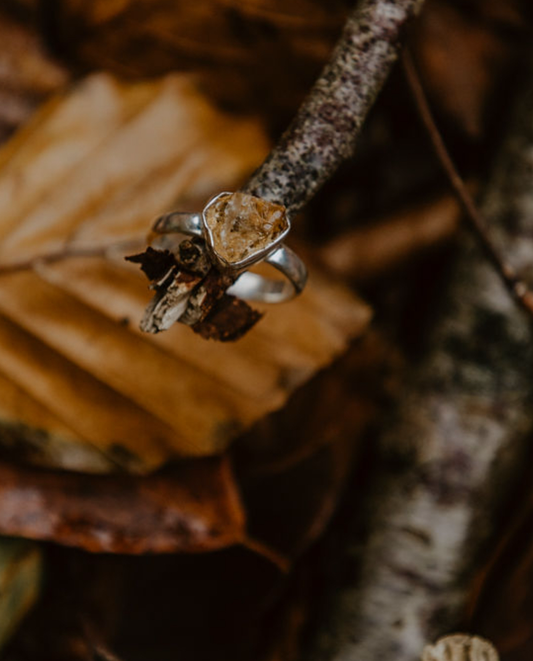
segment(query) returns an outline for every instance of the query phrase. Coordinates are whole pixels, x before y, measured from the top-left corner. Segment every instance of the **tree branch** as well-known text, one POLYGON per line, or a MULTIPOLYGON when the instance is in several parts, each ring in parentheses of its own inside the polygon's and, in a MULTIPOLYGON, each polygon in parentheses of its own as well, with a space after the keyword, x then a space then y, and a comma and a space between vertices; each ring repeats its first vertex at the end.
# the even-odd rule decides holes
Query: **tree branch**
POLYGON ((244 187, 245 192, 285 205, 291 215, 307 204, 317 191, 334 173, 342 162, 354 154, 356 141, 367 115, 397 59, 405 29, 411 19, 421 8, 424 0, 362 0, 350 16, 330 59, 295 118, 273 151, 244 187))
POLYGON ((108 259, 116 255, 122 256, 125 252, 141 248, 145 241, 140 237, 137 239, 118 241, 104 245, 92 246, 88 247, 68 246, 62 249, 50 252, 25 260, 15 261, 5 264, 0 264, 0 277, 14 273, 36 269, 42 264, 46 263, 48 264, 71 259, 90 257, 108 259))
MULTIPOLYGON (((310 659, 335 661, 418 660, 425 643, 457 627, 463 615, 470 586, 497 519, 525 463, 533 421, 531 417, 533 345, 530 321, 512 302, 500 280, 477 245, 466 240, 456 262, 439 320, 427 342, 430 349, 405 389, 396 415, 380 439, 386 455, 371 504, 371 530, 363 548, 358 538, 348 549, 343 562, 351 567, 332 596, 328 612, 312 643, 310 659), (358 572, 352 571, 357 558, 358 572)), ((533 194, 530 177, 533 166, 533 88, 521 101, 520 111, 487 193, 485 206, 504 249, 517 268, 530 268, 533 251, 533 194)))
MULTIPOLYGON (((307 204, 323 183, 332 176, 341 163, 352 155, 363 123, 397 58, 401 45, 401 39, 410 20, 421 8, 424 0, 361 0, 349 19, 330 59, 292 123, 264 163, 254 174, 242 190, 253 195, 284 205, 289 214, 294 214, 307 204)), ((237 339, 252 326, 260 317, 241 302, 224 298, 224 293, 228 286, 228 276, 219 272, 210 272, 209 281, 205 278, 191 291, 179 296, 179 306, 175 312, 175 288, 183 291, 179 269, 176 275, 177 283, 167 283, 173 289, 168 298, 165 291, 159 291, 157 305, 150 308, 143 322, 144 327, 156 333, 166 328, 154 314, 168 321, 177 318, 180 322, 188 324, 206 337, 237 339), (200 321, 192 324, 190 319, 198 319, 198 309, 189 314, 191 304, 198 300, 218 300, 223 309, 209 319, 202 312, 200 321)))
POLYGON ((436 155, 447 176, 452 187, 465 213, 465 219, 473 231, 486 255, 500 276, 504 284, 515 299, 533 317, 533 294, 526 284, 518 275, 513 267, 507 262, 490 236, 488 223, 478 209, 464 182, 459 174, 445 145, 430 109, 429 104, 410 53, 406 50, 403 54, 403 65, 407 81, 411 90, 420 117, 426 129, 436 155))

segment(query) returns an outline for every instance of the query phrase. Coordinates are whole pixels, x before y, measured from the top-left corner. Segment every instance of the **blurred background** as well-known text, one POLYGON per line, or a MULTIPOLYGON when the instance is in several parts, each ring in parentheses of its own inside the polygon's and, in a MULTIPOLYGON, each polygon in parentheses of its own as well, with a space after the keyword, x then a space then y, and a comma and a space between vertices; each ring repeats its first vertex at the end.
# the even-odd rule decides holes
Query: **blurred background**
MULTIPOLYGON (((423 129, 401 67, 396 67, 364 127, 356 152, 297 219, 290 237, 312 267, 311 287, 303 300, 267 314, 250 336, 230 347, 207 343, 181 327, 148 342, 136 331, 150 294, 141 275, 122 258, 144 247, 154 217, 168 209, 198 210, 214 192, 237 189, 261 162, 290 121, 328 57, 353 3, 342 0, 91 0, 4 0, 0 8, 0 401, 0 532, 5 546, 0 552, 0 657, 9 661, 147 659, 290 661, 298 659, 336 581, 356 570, 337 561, 348 539, 363 540, 368 523, 368 491, 383 461, 377 435, 423 352, 456 247, 461 241, 460 210, 423 129)), ((507 128, 513 103, 528 71, 533 30, 533 8, 529 0, 429 0, 408 34, 408 43, 445 143, 472 191, 482 190, 507 128)), ((529 661, 533 653, 533 544, 531 475, 520 476, 479 565, 464 625, 493 640, 505 661, 529 661)))

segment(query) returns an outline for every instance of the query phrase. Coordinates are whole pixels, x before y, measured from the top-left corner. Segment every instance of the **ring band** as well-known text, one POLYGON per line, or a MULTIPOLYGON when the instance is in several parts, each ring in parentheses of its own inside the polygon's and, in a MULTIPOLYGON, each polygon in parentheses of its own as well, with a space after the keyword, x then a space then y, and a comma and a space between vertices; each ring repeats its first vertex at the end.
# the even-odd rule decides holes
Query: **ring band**
MULTIPOLYGON (((243 270, 228 291, 228 293, 246 300, 269 303, 278 303, 286 301, 301 293, 307 281, 307 270, 302 260, 287 246, 282 244, 273 248, 271 252, 253 261, 252 264, 263 262, 277 269, 285 278, 284 280, 267 278, 259 274, 243 270)), ((203 213, 172 212, 159 217, 152 230, 157 234, 165 234, 176 233, 198 237, 205 239, 203 213)))

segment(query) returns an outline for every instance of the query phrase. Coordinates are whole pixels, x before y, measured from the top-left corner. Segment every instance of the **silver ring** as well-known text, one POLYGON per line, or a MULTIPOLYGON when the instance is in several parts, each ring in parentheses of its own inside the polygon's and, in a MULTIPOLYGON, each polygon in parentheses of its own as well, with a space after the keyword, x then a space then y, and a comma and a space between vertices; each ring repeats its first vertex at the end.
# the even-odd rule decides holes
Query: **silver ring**
POLYGON ((212 260, 223 270, 240 273, 228 293, 246 300, 270 303, 279 303, 290 299, 302 292, 307 280, 307 270, 301 259, 289 248, 281 243, 291 227, 283 207, 265 201, 247 194, 223 192, 211 199, 201 213, 172 212, 161 216, 154 225, 154 232, 160 234, 178 233, 202 238, 205 242, 212 260), (270 265, 284 276, 284 280, 272 279, 245 269, 261 262, 270 265), (259 230, 247 229, 239 235, 239 230, 235 229, 243 218, 246 225, 246 214, 253 213, 257 215, 259 210, 261 217, 256 219, 259 230), (224 218, 230 213, 234 213, 229 224, 224 218), (231 204, 233 211, 225 212, 231 204))

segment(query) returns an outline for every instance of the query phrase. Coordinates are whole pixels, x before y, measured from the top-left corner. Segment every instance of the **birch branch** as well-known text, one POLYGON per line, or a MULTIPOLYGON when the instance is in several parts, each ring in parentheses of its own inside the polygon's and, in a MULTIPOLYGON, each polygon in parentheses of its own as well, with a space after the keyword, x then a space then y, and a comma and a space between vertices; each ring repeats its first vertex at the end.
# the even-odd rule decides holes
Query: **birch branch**
POLYGON ((518 275, 513 267, 500 252, 498 247, 493 241, 487 223, 475 205, 474 200, 457 170, 434 121, 427 99, 411 56, 407 50, 403 57, 404 70, 420 116, 429 136, 436 155, 447 176, 450 183, 465 213, 465 219, 477 237, 487 257, 499 274, 510 293, 529 314, 533 316, 533 294, 525 283, 518 275))
POLYGON ((244 187, 246 192, 286 206, 289 214, 294 214, 307 204, 321 186, 331 177, 342 162, 354 154, 355 144, 367 115, 398 57, 403 36, 411 18, 420 10, 423 0, 362 0, 348 19, 341 37, 334 50, 331 58, 279 143, 244 187))
MULTIPOLYGON (((332 176, 341 163, 353 154, 358 136, 367 115, 398 57, 406 27, 422 6, 423 0, 361 0, 349 19, 330 59, 295 118, 273 151, 244 187, 243 191, 286 206, 289 215, 299 211, 314 195, 323 183, 332 176)), ((193 290, 182 285, 178 259, 171 293, 159 290, 157 303, 149 308, 143 322, 143 328, 153 332, 164 330, 176 319, 203 335, 217 339, 236 339, 249 329, 260 317, 242 302, 223 296, 228 284, 228 276, 217 271, 195 285, 193 290), (216 301, 209 309, 198 305, 198 301, 216 301)), ((158 229, 164 233, 165 227, 159 222, 158 229)), ((185 280, 191 282, 185 269, 185 280)))
MULTIPOLYGON (((327 616, 313 640, 307 659, 337 661, 416 661, 426 643, 458 627, 470 584, 496 518, 522 469, 532 425, 533 382, 531 378, 533 340, 529 317, 514 305, 500 279, 471 237, 467 237, 457 258, 440 317, 428 342, 430 349, 405 392, 396 415, 382 437, 383 446, 394 456, 384 464, 382 480, 373 500, 371 530, 359 558, 355 544, 347 550, 346 562, 359 562, 357 576, 345 582, 332 597, 327 616)), ((483 209, 510 260, 524 276, 533 276, 533 193, 530 180, 533 169, 533 89, 524 98, 487 193, 483 209)))

